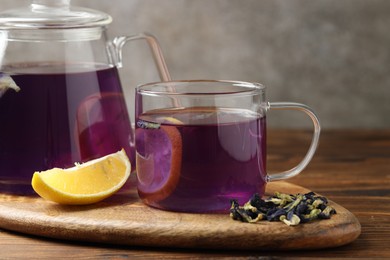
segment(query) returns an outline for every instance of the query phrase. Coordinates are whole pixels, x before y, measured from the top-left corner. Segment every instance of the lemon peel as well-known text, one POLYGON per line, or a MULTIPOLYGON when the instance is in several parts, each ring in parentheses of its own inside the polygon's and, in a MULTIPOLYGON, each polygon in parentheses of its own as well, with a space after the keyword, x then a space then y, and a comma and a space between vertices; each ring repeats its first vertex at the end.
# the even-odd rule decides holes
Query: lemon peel
POLYGON ((176 118, 172 117, 163 117, 160 119, 163 123, 164 121, 178 125, 183 125, 183 122, 176 118))

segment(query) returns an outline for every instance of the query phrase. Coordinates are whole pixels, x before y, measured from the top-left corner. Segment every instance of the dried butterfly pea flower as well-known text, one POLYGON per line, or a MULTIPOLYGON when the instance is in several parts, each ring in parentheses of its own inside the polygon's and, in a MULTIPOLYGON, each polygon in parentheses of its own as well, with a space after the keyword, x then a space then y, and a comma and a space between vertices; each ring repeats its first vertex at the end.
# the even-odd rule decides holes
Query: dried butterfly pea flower
POLYGON ((296 214, 299 215, 305 214, 308 210, 308 205, 304 202, 301 201, 297 206, 295 210, 296 214))
POLYGON ((286 208, 286 211, 290 211, 294 209, 300 204, 304 197, 303 196, 303 195, 298 194, 295 199, 296 200, 292 200, 289 204, 284 207, 285 210, 286 208))
POLYGON ((328 206, 326 206, 326 208, 321 211, 318 216, 321 219, 328 219, 332 216, 331 215, 336 213, 336 212, 332 207, 328 206))
POLYGON ((247 209, 243 208, 245 207, 240 207, 237 201, 232 199, 231 204, 230 215, 232 219, 237 220, 239 220, 243 222, 247 222, 251 223, 256 222, 262 220, 264 216, 261 212, 254 212, 253 208, 247 209))
POLYGON ((289 214, 294 212, 292 211, 291 211, 287 214, 287 218, 285 215, 283 215, 280 217, 280 221, 284 222, 285 224, 289 226, 293 226, 298 225, 301 221, 301 220, 298 215, 293 214, 289 214))
POLYGON ((282 215, 284 215, 284 217, 287 213, 285 209, 277 209, 276 211, 271 214, 267 215, 267 220, 272 221, 274 221, 279 220, 282 215))
POLYGON ((290 226, 294 226, 302 223, 306 223, 315 219, 329 219, 332 215, 337 213, 331 206, 327 205, 328 201, 325 197, 320 196, 312 192, 304 194, 297 194, 295 195, 276 192, 274 195, 264 200, 257 194, 254 194, 250 200, 241 207, 236 200, 231 200, 230 216, 235 220, 252 223, 266 219, 269 221, 281 221, 290 226))

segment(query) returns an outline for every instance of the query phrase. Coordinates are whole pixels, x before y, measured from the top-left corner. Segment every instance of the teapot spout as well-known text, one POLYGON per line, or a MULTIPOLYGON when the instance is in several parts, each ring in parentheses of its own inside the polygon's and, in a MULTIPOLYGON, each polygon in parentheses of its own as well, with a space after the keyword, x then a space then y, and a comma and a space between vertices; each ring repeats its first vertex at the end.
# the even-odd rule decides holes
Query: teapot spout
POLYGON ((112 42, 112 46, 114 47, 114 51, 116 55, 116 63, 115 61, 116 66, 120 68, 123 65, 122 50, 123 47, 127 42, 135 40, 146 40, 150 47, 153 55, 154 60, 156 64, 160 77, 162 81, 170 81, 171 79, 162 51, 156 37, 148 33, 141 33, 136 35, 130 36, 119 36, 115 38, 112 42))

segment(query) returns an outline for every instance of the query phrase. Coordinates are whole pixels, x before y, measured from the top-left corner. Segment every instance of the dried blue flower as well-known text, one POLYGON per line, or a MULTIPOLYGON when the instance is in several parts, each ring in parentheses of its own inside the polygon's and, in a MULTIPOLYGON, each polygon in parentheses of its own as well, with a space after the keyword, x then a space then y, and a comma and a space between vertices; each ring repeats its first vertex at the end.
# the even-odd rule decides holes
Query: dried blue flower
MULTIPOLYGON (((301 221, 299 217, 300 216, 295 215, 295 214, 291 214, 291 216, 289 217, 287 217, 284 215, 280 217, 280 221, 284 222, 286 225, 291 226, 295 226, 302 222, 301 221)), ((290 212, 292 213, 292 211, 288 212, 290 213, 290 212)))
POLYGON ((274 221, 279 220, 280 216, 285 215, 287 214, 286 210, 282 208, 283 209, 278 209, 274 212, 273 213, 268 215, 267 213, 267 220, 272 221, 274 221))
POLYGON ((230 215, 232 219, 252 223, 266 219, 269 221, 281 221, 290 226, 294 226, 301 223, 305 223, 317 219, 329 219, 332 215, 337 213, 332 207, 328 205, 328 200, 324 197, 318 195, 313 192, 311 192, 304 194, 297 194, 295 195, 276 192, 275 195, 263 200, 258 194, 254 194, 250 200, 241 207, 236 200, 232 200, 231 203, 230 215))
POLYGON ((327 206, 326 207, 326 208, 319 213, 318 217, 321 219, 328 219, 332 216, 331 215, 336 213, 335 209, 331 208, 333 207, 327 206))
POLYGON ((257 222, 263 219, 264 215, 260 212, 257 211, 252 208, 248 209, 250 208, 245 209, 244 207, 240 207, 237 201, 235 200, 231 200, 231 204, 230 215, 232 219, 237 220, 244 222, 248 222, 250 223, 257 222))
POLYGON ((138 120, 137 122, 137 126, 140 128, 147 129, 158 129, 160 128, 160 124, 158 123, 150 122, 142 120, 138 120))
POLYGON ((308 206, 306 203, 301 201, 297 206, 295 209, 295 213, 298 215, 305 214, 307 214, 308 206))

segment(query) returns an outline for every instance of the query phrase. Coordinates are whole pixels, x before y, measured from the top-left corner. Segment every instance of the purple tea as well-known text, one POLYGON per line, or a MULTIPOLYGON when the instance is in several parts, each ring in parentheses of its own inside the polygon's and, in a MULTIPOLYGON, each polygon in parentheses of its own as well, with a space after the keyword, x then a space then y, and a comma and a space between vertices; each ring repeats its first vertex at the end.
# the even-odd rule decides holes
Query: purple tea
POLYGON ((138 116, 136 128, 136 151, 138 186, 139 195, 146 204, 157 208, 176 211, 205 212, 226 212, 230 207, 230 199, 237 199, 240 204, 244 203, 255 193, 264 194, 266 178, 266 133, 265 118, 248 110, 194 107, 192 108, 150 111, 138 116))
POLYGON ((34 171, 40 171, 55 167, 65 168, 73 166, 75 162, 83 162, 112 153, 124 147, 134 166, 133 146, 133 134, 116 67, 94 64, 49 64, 19 64, 3 68, 3 71, 13 79, 20 90, 9 89, 0 94, 0 192, 27 193, 32 192, 30 183, 34 171))

